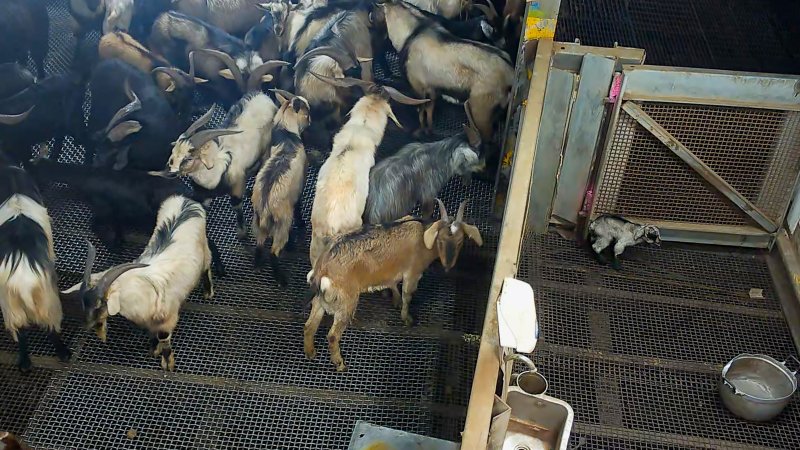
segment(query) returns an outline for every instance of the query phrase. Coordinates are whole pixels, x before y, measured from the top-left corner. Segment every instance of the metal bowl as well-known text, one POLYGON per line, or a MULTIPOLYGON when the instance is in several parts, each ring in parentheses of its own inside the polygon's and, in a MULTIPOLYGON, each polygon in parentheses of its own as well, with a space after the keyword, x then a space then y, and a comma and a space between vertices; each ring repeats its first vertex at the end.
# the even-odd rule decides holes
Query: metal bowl
POLYGON ((784 362, 780 362, 766 355, 748 354, 741 354, 733 359, 724 366, 719 384, 720 395, 725 406, 734 414, 746 420, 758 422, 768 421, 779 415, 788 404, 797 387, 796 372, 792 372, 787 369, 784 362))

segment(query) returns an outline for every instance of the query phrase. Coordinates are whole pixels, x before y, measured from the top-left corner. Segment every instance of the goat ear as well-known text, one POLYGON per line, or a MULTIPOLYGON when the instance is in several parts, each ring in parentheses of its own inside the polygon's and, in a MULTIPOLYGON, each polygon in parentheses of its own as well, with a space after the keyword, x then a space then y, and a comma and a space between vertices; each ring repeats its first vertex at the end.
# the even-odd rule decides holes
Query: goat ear
POLYGON ((130 147, 125 147, 118 152, 116 158, 113 168, 115 170, 121 170, 128 165, 130 147))
POLYGON ((287 103, 288 101, 288 99, 277 90, 273 90, 274 93, 280 104, 283 105, 287 103))
POLYGON ((465 234, 471 239, 479 246, 482 246, 483 242, 481 235, 477 227, 476 228, 474 225, 462 223, 462 228, 465 234))
POLYGON ((424 243, 427 249, 432 249, 439 231, 442 226, 446 225, 444 221, 440 220, 431 225, 424 233, 423 238, 424 243))
POLYGON ((139 121, 132 120, 128 120, 120 123, 113 127, 107 134, 107 138, 112 142, 119 142, 126 138, 126 137, 139 131, 143 128, 139 121))
POLYGON ((113 295, 107 299, 106 303, 108 315, 111 316, 117 315, 120 311, 119 295, 113 295))
POLYGON ((218 74, 222 77, 229 80, 235 80, 235 78, 231 70, 227 68, 219 71, 218 74))

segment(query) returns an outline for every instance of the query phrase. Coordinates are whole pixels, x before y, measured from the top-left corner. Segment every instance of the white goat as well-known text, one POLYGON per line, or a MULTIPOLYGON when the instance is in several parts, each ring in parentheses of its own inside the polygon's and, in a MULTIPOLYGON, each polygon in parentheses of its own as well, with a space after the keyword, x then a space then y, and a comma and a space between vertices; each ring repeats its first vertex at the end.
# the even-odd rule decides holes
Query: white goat
POLYGON ((102 28, 103 34, 111 33, 117 31, 128 32, 134 12, 134 0, 104 0, 105 6, 105 16, 102 28))
POLYGON ((374 153, 382 140, 389 117, 400 127, 388 101, 390 97, 402 103, 418 105, 427 101, 412 99, 389 87, 384 87, 368 82, 351 78, 336 79, 311 73, 336 86, 342 87, 361 86, 365 91, 366 95, 359 99, 349 113, 350 117, 334 138, 331 154, 319 170, 311 216, 312 230, 312 238, 310 246, 310 260, 313 267, 317 258, 328 245, 332 237, 357 230, 361 227, 363 214, 369 189, 369 171, 375 163, 374 153))
POLYGON ((18 367, 23 372, 29 372, 31 365, 25 328, 34 324, 46 328, 59 358, 63 361, 69 360, 71 354, 59 335, 61 329, 62 309, 57 287, 57 276, 55 271, 53 241, 50 219, 35 184, 25 171, 12 165, 0 166, 0 255, 0 305, 5 327, 19 346, 18 367))
POLYGON ((198 130, 210 120, 214 111, 210 110, 187 129, 176 141, 166 171, 152 174, 169 177, 184 175, 189 177, 197 187, 207 191, 204 195, 209 198, 216 194, 229 194, 231 203, 236 213, 238 231, 241 236, 246 235, 241 201, 245 192, 248 174, 257 170, 263 155, 270 144, 273 120, 278 107, 267 95, 260 92, 253 92, 246 95, 230 109, 220 129, 198 130))
POLYGON ((95 252, 90 243, 83 283, 70 288, 65 294, 78 292, 88 313, 88 325, 93 328, 100 339, 106 341, 107 317, 119 314, 151 333, 151 348, 156 356, 160 356, 162 369, 172 371, 175 367, 174 354, 171 347, 171 337, 178 321, 179 310, 191 292, 202 278, 205 298, 210 298, 214 295, 211 268, 212 257, 206 234, 206 212, 202 205, 181 195, 177 195, 166 198, 159 211, 155 229, 143 253, 133 262, 116 266, 96 274, 91 274, 95 252))
POLYGON ((618 271, 621 267, 619 256, 629 247, 642 243, 661 245, 660 230, 655 225, 637 224, 617 216, 607 215, 602 215, 590 223, 588 229, 593 251, 600 262, 605 265, 607 261, 603 255, 604 251, 613 244, 613 252, 612 267, 618 271))

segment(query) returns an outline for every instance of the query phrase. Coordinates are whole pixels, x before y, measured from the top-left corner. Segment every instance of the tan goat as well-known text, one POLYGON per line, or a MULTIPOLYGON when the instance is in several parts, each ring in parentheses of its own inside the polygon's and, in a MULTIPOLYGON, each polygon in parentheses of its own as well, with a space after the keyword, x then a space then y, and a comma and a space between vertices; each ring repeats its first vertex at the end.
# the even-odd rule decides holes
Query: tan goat
POLYGON ((482 246, 482 238, 476 226, 462 222, 466 201, 461 203, 455 219, 449 217, 442 203, 437 199, 440 207, 441 219, 427 226, 420 220, 408 217, 387 225, 369 226, 355 233, 342 236, 323 252, 314 268, 307 276, 313 295, 311 312, 304 328, 304 352, 309 359, 315 359, 314 337, 325 313, 335 316, 327 337, 332 362, 338 371, 345 371, 346 367, 340 351, 341 336, 354 315, 360 294, 388 288, 392 290, 395 306, 401 301, 397 286, 401 280, 403 284, 401 318, 408 327, 413 321, 408 311, 411 298, 424 271, 438 257, 446 272, 454 267, 466 236, 482 246))

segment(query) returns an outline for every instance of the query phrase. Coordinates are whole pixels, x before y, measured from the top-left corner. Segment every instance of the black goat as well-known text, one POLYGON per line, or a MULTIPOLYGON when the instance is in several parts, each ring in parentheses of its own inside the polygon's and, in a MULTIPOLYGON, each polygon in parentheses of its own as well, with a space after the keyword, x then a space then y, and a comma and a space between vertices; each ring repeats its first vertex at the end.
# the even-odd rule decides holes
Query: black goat
POLYGON ((117 59, 110 59, 100 62, 93 71, 90 86, 92 98, 103 101, 93 101, 88 125, 90 136, 96 144, 94 152, 88 151, 84 163, 89 163, 95 155, 95 166, 112 166, 117 170, 126 167, 143 170, 154 170, 163 168, 170 154, 172 143, 183 130, 184 126, 151 77, 133 66, 117 59))
POLYGON ((48 51, 49 21, 44 0, 2 0, 0 4, 0 62, 15 62, 26 63, 29 52, 37 67, 37 73, 40 78, 45 78, 44 61, 48 51))
POLYGON ((10 97, 26 89, 35 83, 35 78, 32 73, 20 64, 15 62, 0 64, 0 100, 10 97))

